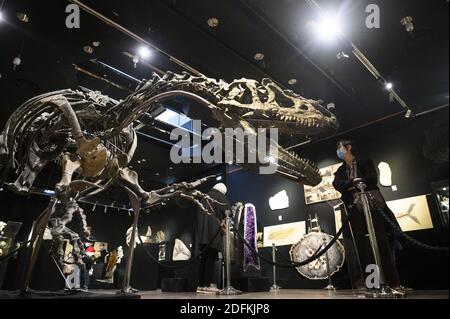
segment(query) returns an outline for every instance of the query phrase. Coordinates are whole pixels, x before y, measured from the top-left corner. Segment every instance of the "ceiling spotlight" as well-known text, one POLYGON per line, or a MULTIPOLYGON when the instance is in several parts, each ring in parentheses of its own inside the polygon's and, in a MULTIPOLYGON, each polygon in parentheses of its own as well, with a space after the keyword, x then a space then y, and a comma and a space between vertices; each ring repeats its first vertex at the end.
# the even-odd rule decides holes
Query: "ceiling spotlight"
POLYGON ((24 23, 28 23, 30 20, 29 16, 27 14, 23 13, 17 13, 17 16, 18 20, 24 23))
POLYGON ((327 103, 327 108, 330 112, 331 111, 335 110, 336 106, 335 107, 335 103, 329 103, 328 105, 327 103))
POLYGON ((0 22, 3 21, 4 17, 3 16, 3 12, 0 11, 0 22))
POLYGON ((297 82, 297 79, 290 79, 288 82, 289 85, 293 85, 297 84, 298 80, 297 82))
POLYGON ((319 22, 313 22, 311 25, 315 30, 318 36, 322 41, 327 42, 331 42, 337 39, 340 34, 342 33, 341 24, 338 18, 334 16, 324 15, 319 22))
POLYGON ((219 19, 212 17, 214 18, 209 18, 207 21, 208 26, 212 28, 214 28, 218 27, 219 23, 220 23, 219 19))
POLYGON ((99 47, 101 44, 101 42, 99 41, 95 41, 92 43, 94 47, 99 47))
POLYGON ((410 16, 405 16, 407 17, 403 17, 400 22, 405 28, 408 33, 412 33, 414 30, 413 18, 410 16))
POLYGON ((411 109, 408 109, 406 113, 405 114, 405 118, 409 118, 408 119, 412 117, 413 115, 413 113, 411 109))
POLYGON ((264 60, 265 56, 263 53, 257 53, 254 55, 254 59, 257 61, 261 61, 264 60))
POLYGON ((14 58, 13 61, 13 70, 14 70, 18 69, 16 68, 20 66, 22 62, 20 53, 19 55, 14 58))
POLYGON ((140 57, 138 55, 134 55, 133 58, 134 69, 135 68, 137 68, 137 64, 140 62, 140 57))
POLYGON ((390 82, 389 82, 385 84, 385 88, 388 90, 392 90, 393 88, 393 84, 390 82))
POLYGON ((342 51, 343 52, 339 52, 336 57, 339 60, 344 59, 348 59, 351 57, 348 54, 342 51))
POLYGON ((151 54, 151 50, 146 46, 141 46, 143 47, 139 48, 138 53, 141 58, 145 59, 149 58, 151 54))

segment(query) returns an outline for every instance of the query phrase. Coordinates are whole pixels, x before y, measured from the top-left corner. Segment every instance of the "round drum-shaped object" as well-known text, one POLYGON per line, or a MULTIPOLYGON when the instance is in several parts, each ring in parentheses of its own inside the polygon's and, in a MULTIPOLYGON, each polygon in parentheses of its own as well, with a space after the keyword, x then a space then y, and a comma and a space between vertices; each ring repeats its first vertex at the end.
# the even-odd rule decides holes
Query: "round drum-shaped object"
MULTIPOLYGON (((299 273, 309 279, 318 280, 325 279, 337 272, 343 265, 345 258, 344 246, 337 240, 328 251, 315 260, 306 265, 302 266, 296 268, 299 273), (329 264, 329 272, 327 268, 327 257, 329 264)), ((325 247, 334 237, 330 235, 322 232, 312 232, 305 235, 295 244, 291 247, 290 254, 291 260, 298 263, 306 260, 314 255, 321 247, 325 247)))

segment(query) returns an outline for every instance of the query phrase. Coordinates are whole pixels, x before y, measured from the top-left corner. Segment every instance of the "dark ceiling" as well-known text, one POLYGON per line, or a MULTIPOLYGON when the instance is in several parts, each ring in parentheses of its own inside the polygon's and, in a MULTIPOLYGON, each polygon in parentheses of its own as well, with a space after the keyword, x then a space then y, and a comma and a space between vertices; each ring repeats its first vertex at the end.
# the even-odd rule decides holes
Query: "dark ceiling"
MULTIPOLYGON (((270 77, 282 85, 308 97, 335 103, 342 130, 347 130, 403 110, 398 104, 390 102, 386 91, 351 54, 349 59, 337 59, 336 54, 344 49, 339 43, 329 44, 320 43, 307 25, 317 16, 304 0, 127 0, 83 0, 84 3, 209 77, 220 78, 230 81, 242 77, 260 79, 270 77), (219 26, 211 29, 206 21, 212 17, 219 18, 219 26), (265 53, 264 61, 256 61, 253 57, 258 52, 265 53), (287 80, 297 78, 297 84, 290 86, 287 80)), ((131 60, 124 52, 135 54, 139 43, 86 13, 82 12, 80 29, 67 29, 65 25, 67 1, 56 0, 36 1, 18 1, 6 0, 4 8, 4 20, 0 25, 0 118, 2 125, 20 103, 39 93, 67 87, 76 88, 80 85, 107 94, 116 99, 124 98, 136 85, 136 81, 103 67, 101 63, 105 63, 137 79, 149 78, 153 70, 140 62, 135 69, 131 60), (75 71, 73 63, 124 88, 119 89, 112 84, 75 71), (102 44, 90 55, 85 53, 82 48, 97 40, 102 44), (12 59, 21 52, 22 64, 17 70, 13 70, 12 59), (30 22, 24 23, 15 18, 18 12, 29 14, 30 22)), ((447 0, 364 1, 318 1, 326 10, 339 13, 345 33, 367 56, 386 78, 393 82, 398 92, 416 113, 448 102, 449 13, 447 0), (378 30, 365 27, 366 6, 373 3, 380 6, 381 26, 378 30), (409 35, 399 21, 405 16, 413 17, 415 32, 409 35)), ((149 62, 161 70, 179 72, 185 71, 162 54, 155 52, 149 62)), ((155 168, 164 165, 163 171, 169 168, 166 158, 161 155, 141 170, 154 172, 155 168)), ((196 172, 210 167, 184 168, 171 175, 179 177, 195 176, 196 172)), ((143 154, 156 142, 144 138, 143 154)), ((287 145, 295 144, 298 139, 282 140, 287 145)), ((168 181, 168 173, 161 177, 161 182, 168 181)))

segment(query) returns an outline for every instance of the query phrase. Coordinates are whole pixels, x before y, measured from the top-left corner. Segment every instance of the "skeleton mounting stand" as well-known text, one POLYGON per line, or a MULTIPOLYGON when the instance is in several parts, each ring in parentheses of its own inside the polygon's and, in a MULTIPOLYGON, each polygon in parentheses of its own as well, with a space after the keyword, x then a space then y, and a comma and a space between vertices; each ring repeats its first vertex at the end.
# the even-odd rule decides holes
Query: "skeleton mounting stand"
POLYGON ((270 292, 275 292, 282 288, 281 287, 277 285, 276 274, 276 249, 277 251, 276 244, 274 243, 272 243, 272 252, 273 270, 273 284, 270 288, 270 292))
POLYGON ((226 212, 226 218, 225 249, 225 256, 226 278, 226 286, 218 293, 221 295, 238 295, 242 294, 242 291, 238 290, 231 286, 231 235, 230 231, 231 219, 231 213, 228 209, 226 212))
POLYGON ((366 298, 402 298, 406 295, 402 293, 393 289, 386 284, 378 244, 373 223, 372 215, 370 207, 369 198, 369 194, 365 190, 367 185, 360 178, 354 179, 354 181, 359 191, 358 196, 359 202, 361 203, 364 213, 368 230, 370 243, 375 262, 378 269, 379 277, 379 287, 374 289, 368 290, 364 293, 366 298))
POLYGON ((25 297, 29 291, 29 287, 33 272, 34 266, 36 263, 40 248, 41 248, 43 240, 45 230, 49 222, 50 216, 56 204, 56 200, 57 199, 53 198, 48 207, 33 223, 30 235, 30 241, 29 248, 27 254, 27 266, 24 277, 22 278, 20 286, 20 294, 25 297))
POLYGON ((134 251, 136 243, 136 237, 138 224, 141 205, 139 196, 128 188, 126 188, 129 196, 131 205, 134 212, 132 231, 131 238, 127 255, 127 261, 123 278, 121 290, 116 293, 119 294, 128 294, 137 293, 138 291, 132 288, 130 284, 131 275, 131 271, 133 263, 134 251))

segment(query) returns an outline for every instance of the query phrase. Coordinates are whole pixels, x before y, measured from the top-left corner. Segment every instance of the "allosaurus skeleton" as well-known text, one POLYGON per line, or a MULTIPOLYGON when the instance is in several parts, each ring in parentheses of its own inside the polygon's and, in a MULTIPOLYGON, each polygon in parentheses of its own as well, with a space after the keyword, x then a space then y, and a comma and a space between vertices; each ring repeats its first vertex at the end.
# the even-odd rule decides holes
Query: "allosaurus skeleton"
MULTIPOLYGON (((311 135, 333 132, 338 128, 337 118, 317 101, 304 98, 290 91, 282 89, 270 80, 264 79, 260 83, 254 80, 243 79, 228 83, 211 79, 203 76, 195 77, 186 73, 181 75, 169 72, 163 77, 153 74, 152 79, 141 83, 134 93, 121 102, 117 102, 97 92, 84 92, 68 89, 41 95, 26 102, 11 115, 0 138, 0 160, 1 182, 13 191, 22 194, 29 194, 38 175, 47 164, 54 161, 61 164, 62 176, 55 188, 55 193, 42 219, 40 230, 48 224, 57 243, 57 256, 59 263, 63 262, 63 242, 65 238, 69 239, 79 260, 83 249, 78 234, 67 227, 74 214, 80 214, 85 237, 90 235, 85 216, 77 201, 102 192, 115 183, 124 188, 128 193, 135 216, 132 240, 135 238, 139 209, 157 206, 170 199, 180 197, 188 199, 207 212, 201 203, 202 198, 214 203, 211 198, 199 191, 198 187, 208 182, 208 177, 191 183, 183 182, 157 190, 145 191, 139 184, 138 174, 129 167, 138 143, 135 124, 144 113, 151 113, 159 107, 163 101, 178 96, 186 97, 205 107, 220 124, 220 129, 229 128, 235 129, 240 128, 247 134, 256 135, 256 128, 278 128, 281 133, 311 135)), ((277 173, 300 183, 317 186, 321 180, 320 172, 312 162, 286 150, 278 145, 277 173)), ((129 276, 134 249, 130 250, 127 260, 127 272, 129 276)), ((253 163, 242 163, 243 168, 253 169, 258 165, 253 163)), ((123 291, 129 290, 129 282, 124 282, 123 291)), ((29 273, 36 258, 33 254, 29 273)))

